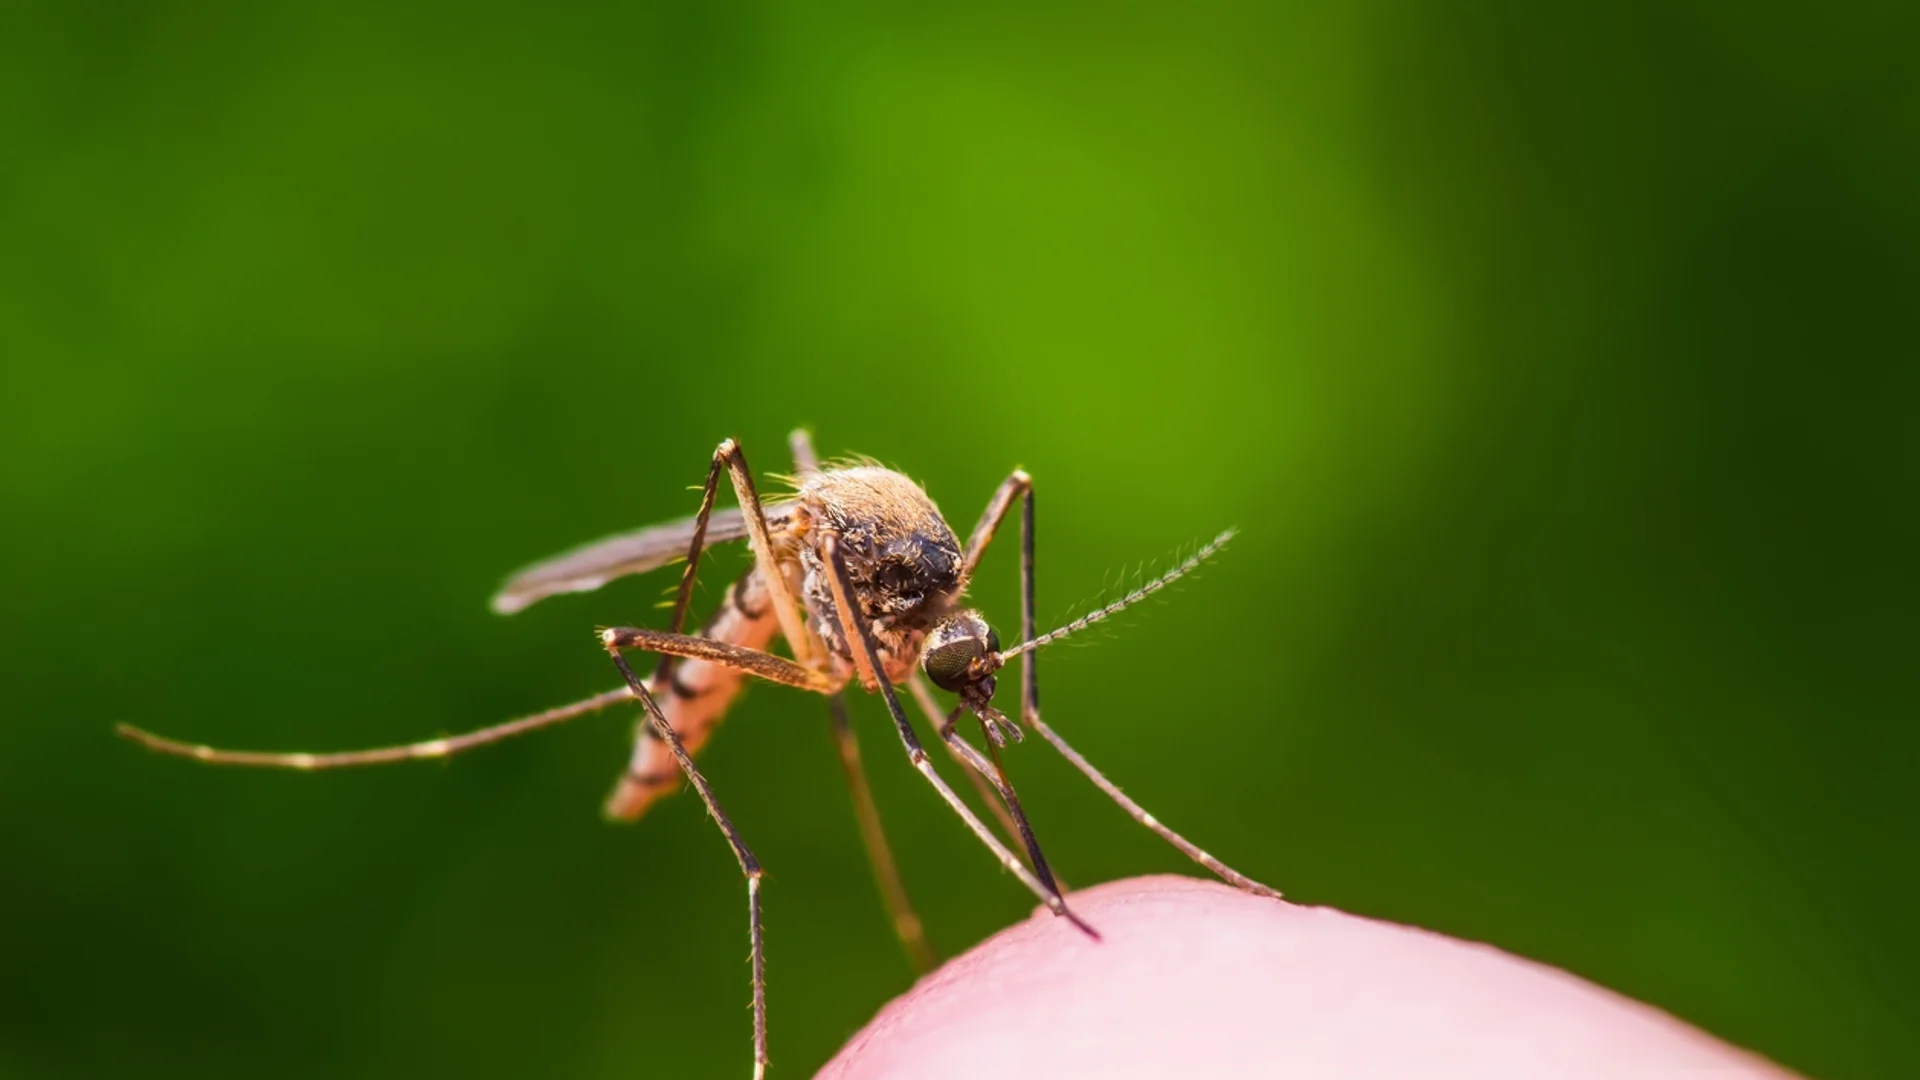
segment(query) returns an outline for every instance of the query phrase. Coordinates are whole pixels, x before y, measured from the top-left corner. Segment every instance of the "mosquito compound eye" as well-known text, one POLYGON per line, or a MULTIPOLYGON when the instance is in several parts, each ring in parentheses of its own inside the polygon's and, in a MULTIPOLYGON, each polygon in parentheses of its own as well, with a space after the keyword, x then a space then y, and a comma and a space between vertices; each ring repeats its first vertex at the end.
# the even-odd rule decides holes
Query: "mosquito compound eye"
POLYGON ((958 692, 966 685, 973 662, 983 656, 979 639, 964 636, 928 649, 923 660, 923 668, 935 685, 944 690, 958 692))

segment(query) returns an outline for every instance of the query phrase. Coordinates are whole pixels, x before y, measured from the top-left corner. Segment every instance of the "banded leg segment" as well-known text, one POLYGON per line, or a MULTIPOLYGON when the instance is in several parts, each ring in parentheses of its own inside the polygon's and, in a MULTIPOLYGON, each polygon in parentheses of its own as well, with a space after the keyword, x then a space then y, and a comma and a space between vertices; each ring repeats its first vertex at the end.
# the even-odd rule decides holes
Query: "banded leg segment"
POLYGON ((856 736, 849 722, 843 690, 829 695, 828 702, 836 744, 862 837, 882 900, 895 933, 915 970, 921 974, 929 973, 939 960, 925 937, 923 923, 912 906, 886 838, 864 769, 856 736))
POLYGON ((116 725, 116 733, 155 751, 215 765, 315 770, 385 764, 447 757, 463 751, 550 726, 628 700, 630 691, 621 689, 470 732, 402 745, 370 749, 319 753, 230 750, 179 742, 124 723, 116 725))
POLYGON ((746 881, 748 893, 754 1053, 753 1078, 762 1080, 768 1063, 765 982, 764 932, 759 893, 764 871, 715 797, 708 782, 697 768, 675 731, 642 681, 627 663, 618 646, 608 642, 605 646, 613 662, 626 682, 629 695, 641 703, 653 731, 670 749, 676 762, 700 798, 734 854, 746 881))
MULTIPOLYGON (((968 539, 965 549, 961 575, 963 581, 970 580, 985 552, 1016 499, 1024 498, 1031 505, 1032 479, 1024 470, 1015 469, 996 491, 968 539)), ((1027 511, 1029 523, 1031 511, 1027 511)))
POLYGON ((828 570, 829 583, 845 638, 853 646, 857 666, 867 675, 882 694, 912 764, 1000 862, 1055 914, 1065 918, 1097 941, 1099 933, 1072 912, 1057 890, 1043 883, 1000 841, 934 770, 878 660, 879 650, 863 620, 857 614, 860 610, 853 597, 852 583, 837 532, 822 528, 818 547, 828 570))
POLYGON ((841 687, 842 681, 776 655, 709 638, 633 627, 614 627, 598 631, 603 647, 614 653, 627 649, 669 654, 678 657, 699 659, 731 668, 765 680, 822 694, 831 694, 841 687))
POLYGON ((724 461, 747 524, 756 567, 771 598, 781 631, 796 659, 803 665, 811 664, 813 656, 812 641, 804 625, 796 599, 775 555, 763 508, 743 452, 732 439, 726 439, 716 448, 716 461, 724 461))

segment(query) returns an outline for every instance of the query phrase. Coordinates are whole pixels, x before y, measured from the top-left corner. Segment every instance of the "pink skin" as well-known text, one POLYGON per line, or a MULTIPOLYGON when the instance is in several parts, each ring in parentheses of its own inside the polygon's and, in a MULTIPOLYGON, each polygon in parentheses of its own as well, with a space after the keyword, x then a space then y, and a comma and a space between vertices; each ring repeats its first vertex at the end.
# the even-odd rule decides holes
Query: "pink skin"
POLYGON ((1106 939, 1093 943, 1043 910, 945 965, 881 1011, 819 1075, 824 1078, 1040 1078, 1285 1077, 1291 1080, 1423 1080, 1427 1078, 1609 1080, 1788 1080, 1794 1075, 1660 1012, 1552 968, 1427 931, 1250 896, 1217 883, 1160 875, 1116 882, 1072 894, 1072 904, 1106 939))

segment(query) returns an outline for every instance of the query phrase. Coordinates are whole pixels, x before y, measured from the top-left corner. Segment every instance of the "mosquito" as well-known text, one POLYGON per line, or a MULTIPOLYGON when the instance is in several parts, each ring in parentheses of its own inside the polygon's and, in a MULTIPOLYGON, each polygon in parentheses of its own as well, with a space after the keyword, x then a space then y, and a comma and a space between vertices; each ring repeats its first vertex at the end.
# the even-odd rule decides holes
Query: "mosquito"
POLYGON ((445 757, 635 699, 642 708, 629 763, 604 805, 608 818, 634 821, 685 777, 719 827, 745 878, 749 911, 754 1078, 767 1070, 765 947, 760 895, 764 871, 693 761, 748 676, 825 695, 846 780, 884 905, 908 957, 924 972, 935 962, 884 837, 845 708, 844 691, 852 681, 883 698, 910 763, 1008 871, 1053 912, 1096 941, 1100 935, 1070 908, 1000 763, 999 750, 1034 730, 1136 820, 1236 888, 1275 899, 1280 893, 1240 874, 1160 822, 1121 791, 1040 718, 1035 652, 1158 592, 1215 554, 1233 535, 1227 530, 1157 578, 1057 629, 1035 636, 1034 483, 1018 468, 998 487, 964 547, 920 486, 902 474, 865 461, 821 465, 805 430, 789 438, 796 468, 791 495, 763 502, 739 445, 728 438, 713 453, 696 516, 610 537, 533 565, 511 576, 491 601, 505 615, 553 595, 594 590, 620 576, 648 572, 684 557, 669 630, 605 627, 596 632, 625 685, 583 700, 468 733, 397 746, 328 753, 237 751, 179 742, 122 724, 119 733, 156 751, 212 764, 313 770, 445 757), (1006 649, 980 613, 961 602, 985 551, 1017 501, 1021 507, 1021 641, 1006 649), (727 589, 719 609, 697 634, 683 632, 700 559, 707 546, 746 539, 754 565, 727 589), (1025 857, 1024 863, 936 772, 894 689, 903 684, 1025 857), (1016 657, 1022 661, 1019 723, 993 708, 997 672, 1016 657), (979 721, 987 751, 984 755, 956 731, 968 713, 979 721), (625 655, 629 650, 659 655, 650 677, 639 677, 625 655), (721 474, 730 480, 739 509, 715 511, 721 474), (953 709, 943 711, 926 683, 957 696, 953 709), (768 651, 777 633, 792 658, 768 651))

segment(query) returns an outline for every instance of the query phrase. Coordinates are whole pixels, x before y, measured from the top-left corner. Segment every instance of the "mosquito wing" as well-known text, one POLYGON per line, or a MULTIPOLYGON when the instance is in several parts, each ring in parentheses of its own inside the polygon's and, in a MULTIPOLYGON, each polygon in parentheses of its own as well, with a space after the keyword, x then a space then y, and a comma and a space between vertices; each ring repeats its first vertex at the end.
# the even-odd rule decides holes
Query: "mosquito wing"
MULTIPOLYGON (((692 517, 607 537, 524 568, 510 577, 493 597, 490 605, 499 614, 511 614, 552 595, 591 591, 620 576, 647 572, 684 557, 693 536, 697 519, 692 517)), ((705 537, 705 544, 725 543, 747 537, 744 515, 739 509, 715 509, 710 516, 705 537)), ((778 506, 766 508, 770 526, 784 519, 786 511, 778 506)))

